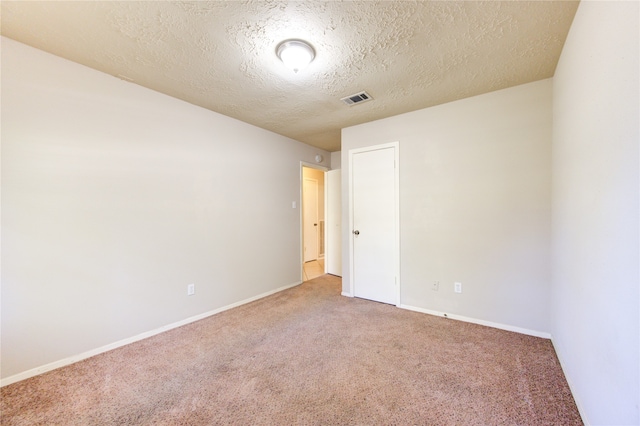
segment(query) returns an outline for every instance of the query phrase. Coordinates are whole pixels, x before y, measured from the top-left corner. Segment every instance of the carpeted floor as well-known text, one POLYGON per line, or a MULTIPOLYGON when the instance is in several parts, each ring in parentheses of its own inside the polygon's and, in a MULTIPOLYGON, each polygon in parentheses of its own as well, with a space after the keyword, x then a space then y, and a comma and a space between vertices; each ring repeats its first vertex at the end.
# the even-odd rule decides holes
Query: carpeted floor
POLYGON ((222 425, 573 425, 582 423, 549 339, 542 339, 413 312, 383 304, 340 296, 340 278, 325 275, 296 287, 191 324, 1 389, 2 425, 14 425, 222 425))

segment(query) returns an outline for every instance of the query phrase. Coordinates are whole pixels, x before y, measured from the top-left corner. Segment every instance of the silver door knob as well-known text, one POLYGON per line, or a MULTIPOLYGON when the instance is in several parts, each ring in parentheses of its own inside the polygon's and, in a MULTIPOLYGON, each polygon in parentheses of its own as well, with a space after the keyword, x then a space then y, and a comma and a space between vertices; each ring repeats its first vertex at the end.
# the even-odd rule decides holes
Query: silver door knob
POLYGON ((360 231, 359 233, 359 230, 354 230, 353 233, 355 235, 359 235, 360 231))

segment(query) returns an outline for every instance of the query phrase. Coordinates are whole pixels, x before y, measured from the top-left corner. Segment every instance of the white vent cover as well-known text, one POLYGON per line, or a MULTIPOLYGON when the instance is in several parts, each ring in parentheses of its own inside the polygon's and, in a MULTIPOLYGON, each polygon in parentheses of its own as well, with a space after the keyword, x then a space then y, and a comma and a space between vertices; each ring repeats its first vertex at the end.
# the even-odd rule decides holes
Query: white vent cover
POLYGON ((345 103, 347 105, 353 105, 364 102, 369 101, 373 99, 369 94, 364 91, 359 93, 348 96, 341 99, 341 101, 345 103))

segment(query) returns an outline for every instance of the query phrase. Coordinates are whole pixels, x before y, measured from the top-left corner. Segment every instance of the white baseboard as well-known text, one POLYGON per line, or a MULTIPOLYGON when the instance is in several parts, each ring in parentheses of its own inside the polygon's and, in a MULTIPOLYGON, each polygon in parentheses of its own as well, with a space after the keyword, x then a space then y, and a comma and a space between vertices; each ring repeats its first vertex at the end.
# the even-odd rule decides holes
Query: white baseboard
POLYGON ((436 311, 402 304, 401 303, 400 308, 423 313, 460 321, 477 324, 494 328, 510 331, 542 338, 551 339, 550 333, 527 329, 509 325, 482 320, 436 311))
POLYGON ((346 292, 342 292, 341 294, 342 296, 351 297, 355 297, 350 293, 346 292))
POLYGON ((227 310, 249 303, 295 286, 300 285, 303 281, 299 281, 261 294, 217 309, 193 316, 180 321, 157 328, 125 339, 66 358, 41 366, 16 374, 0 380, 0 388, 35 376, 36 376, 83 360, 102 353, 136 342, 173 329, 208 317, 227 310))
POLYGON ((564 367, 565 363, 563 361, 562 354, 558 351, 554 341, 553 336, 551 336, 551 342, 554 348, 554 352, 555 352, 559 362, 565 378, 567 382, 581 418, 584 425, 587 426, 591 425, 587 418, 585 410, 584 410, 580 400, 577 398, 577 394, 573 385, 571 378, 567 375, 567 371, 564 367))

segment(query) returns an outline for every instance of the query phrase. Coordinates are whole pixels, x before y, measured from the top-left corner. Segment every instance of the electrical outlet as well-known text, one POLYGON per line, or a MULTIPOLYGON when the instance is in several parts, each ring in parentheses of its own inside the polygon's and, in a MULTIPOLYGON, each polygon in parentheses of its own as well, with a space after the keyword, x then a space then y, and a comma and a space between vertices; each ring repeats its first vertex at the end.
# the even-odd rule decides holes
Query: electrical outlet
POLYGON ((195 293, 195 284, 189 284, 187 287, 187 295, 194 295, 195 293))
POLYGON ((462 283, 458 282, 455 282, 454 285, 454 292, 457 293, 462 293, 462 283))
POLYGON ((432 285, 432 290, 435 291, 439 291, 439 281, 434 281, 432 285))

